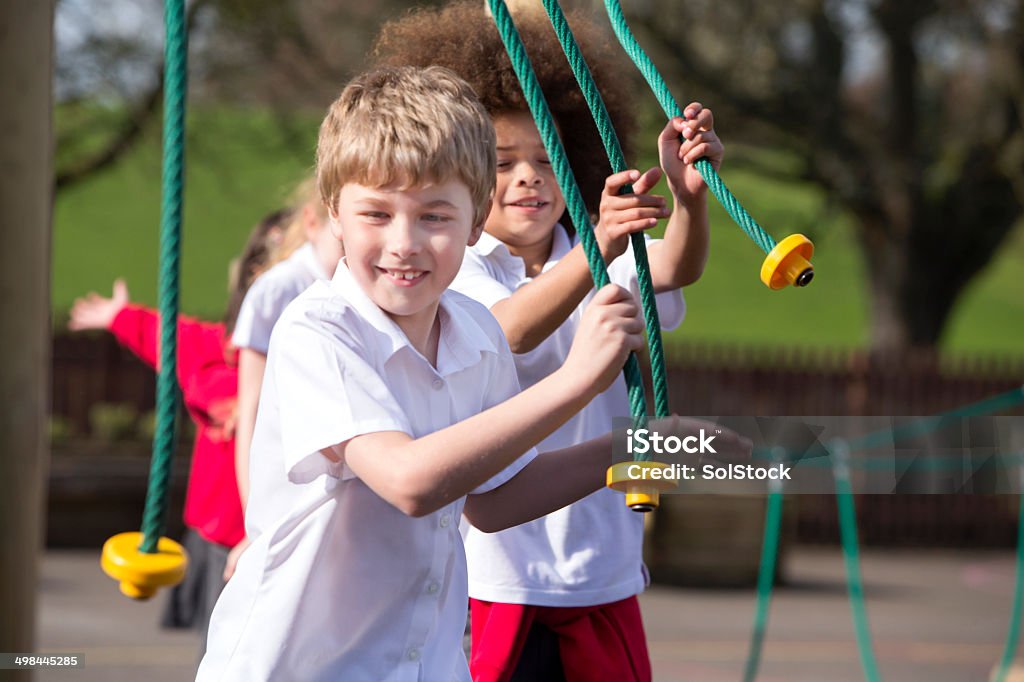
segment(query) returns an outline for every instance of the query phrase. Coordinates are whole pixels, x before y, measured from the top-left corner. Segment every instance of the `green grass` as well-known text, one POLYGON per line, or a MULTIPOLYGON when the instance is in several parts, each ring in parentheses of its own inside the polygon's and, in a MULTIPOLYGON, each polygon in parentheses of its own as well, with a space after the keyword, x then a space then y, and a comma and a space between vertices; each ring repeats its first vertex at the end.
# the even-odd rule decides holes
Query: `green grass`
POLYGON ((809 235, 815 243, 815 279, 808 288, 771 291, 761 283, 759 275, 764 253, 732 220, 713 197, 709 196, 712 237, 709 261, 702 279, 685 290, 689 312, 683 326, 671 335, 671 340, 682 339, 764 345, 801 345, 839 347, 863 347, 869 338, 866 323, 867 302, 863 285, 863 264, 849 223, 835 216, 824 222, 824 199, 815 188, 779 182, 747 171, 724 169, 721 177, 752 216, 778 241, 794 231, 809 235))
MULTIPOLYGON (((721 343, 842 348, 865 348, 869 341, 869 299, 864 259, 849 217, 837 212, 822 191, 813 185, 778 180, 747 165, 735 163, 722 168, 721 177, 751 215, 777 241, 796 231, 808 235, 815 243, 815 279, 808 288, 771 291, 760 282, 759 274, 763 253, 732 220, 713 196, 708 197, 712 236, 710 258, 703 277, 685 290, 688 312, 683 326, 666 336, 666 345, 686 340, 721 343)), ((1024 337, 1024 224, 1022 220, 990 265, 962 294, 952 314, 940 348, 946 353, 976 353, 1019 356, 1024 352, 1020 339, 1024 337)), ((777 164, 780 168, 792 162, 781 153, 744 149, 738 155, 734 149, 731 156, 756 155, 760 166, 777 164)))
MULTIPOLYGON (((318 118, 312 116, 298 144, 277 131, 270 115, 219 110, 192 114, 188 123, 190 132, 186 153, 187 173, 181 267, 181 310, 215 320, 222 314, 227 298, 228 261, 240 252, 250 228, 265 214, 280 207, 295 184, 311 170, 318 118)), ((54 215, 52 301, 57 323, 61 322, 74 299, 92 289, 109 295, 111 282, 118 276, 126 277, 133 299, 151 305, 156 303, 160 207, 160 144, 158 134, 152 133, 115 166, 63 192, 57 198, 54 215)))
MULTIPOLYGON (((667 338, 668 345, 682 339, 757 345, 794 345, 849 348, 864 347, 868 340, 868 302, 864 263, 849 220, 831 210, 826 198, 816 187, 785 182, 735 163, 742 151, 736 146, 721 175, 741 203, 776 240, 792 232, 805 232, 815 241, 815 280, 808 288, 770 291, 760 283, 758 274, 763 254, 710 196, 712 231, 711 257, 702 280, 685 290, 689 312, 683 326, 667 338)), ((296 136, 280 132, 269 113, 221 110, 192 112, 189 122, 188 169, 182 261, 182 310, 208 318, 219 318, 225 304, 227 263, 239 251, 251 226, 264 214, 279 207, 287 193, 311 168, 318 115, 311 114, 296 136)), ((155 305, 160 193, 160 147, 155 132, 114 167, 58 195, 54 218, 52 299, 57 323, 61 325, 73 300, 90 290, 109 292, 113 278, 125 276, 135 300, 155 305)), ((942 347, 945 351, 1021 355, 1024 335, 1024 286, 1024 227, 1019 227, 991 265, 970 286, 955 309, 942 347)), ((766 163, 790 164, 784 153, 761 154, 766 163)))

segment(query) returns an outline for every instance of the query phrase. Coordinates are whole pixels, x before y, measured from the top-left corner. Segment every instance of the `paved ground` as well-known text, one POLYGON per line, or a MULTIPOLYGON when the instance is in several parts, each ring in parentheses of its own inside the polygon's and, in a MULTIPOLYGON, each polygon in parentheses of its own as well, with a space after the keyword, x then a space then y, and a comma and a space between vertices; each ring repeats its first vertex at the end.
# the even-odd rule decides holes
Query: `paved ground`
MULTIPOLYGON (((984 682, 1002 653, 1014 584, 1013 553, 873 551, 865 552, 862 563, 870 624, 883 681, 984 682)), ((38 623, 40 650, 85 653, 84 669, 40 672, 38 682, 176 682, 193 678, 196 638, 192 633, 159 630, 157 623, 161 603, 134 603, 120 596, 99 568, 97 552, 50 551, 43 561, 38 623)), ((798 549, 790 555, 787 570, 789 584, 776 590, 759 680, 766 682, 843 682, 863 679, 845 592, 842 561, 838 549, 798 549)), ((657 682, 741 680, 754 607, 753 590, 717 591, 654 587, 641 598, 657 682)))

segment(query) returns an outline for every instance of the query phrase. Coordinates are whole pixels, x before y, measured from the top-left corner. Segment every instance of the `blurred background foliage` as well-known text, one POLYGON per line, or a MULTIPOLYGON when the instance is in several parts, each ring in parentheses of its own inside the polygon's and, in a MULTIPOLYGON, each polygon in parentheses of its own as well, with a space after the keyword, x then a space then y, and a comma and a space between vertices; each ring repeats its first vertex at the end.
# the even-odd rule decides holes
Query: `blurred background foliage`
MULTIPOLYGON (((664 73, 680 103, 698 99, 712 108, 728 154, 721 175, 745 206, 776 239, 800 230, 816 241, 816 279, 808 289, 768 292, 756 278, 762 254, 709 198, 712 208, 712 255, 703 279, 687 290, 688 320, 669 340, 888 349, 915 347, 1020 355, 1024 324, 1024 226, 1024 0, 795 0, 789 1, 623 0, 623 8, 637 37, 664 73)), ((226 301, 227 264, 256 220, 282 203, 294 184, 311 170, 317 126, 324 109, 349 77, 360 70, 370 42, 382 22, 424 2, 385 0, 373 4, 319 0, 194 0, 188 5, 191 30, 188 169, 182 268, 182 307, 191 314, 217 319, 226 301)), ((125 276, 136 300, 155 304, 160 179, 161 3, 157 0, 59 0, 57 7, 56 129, 57 133, 53 271, 54 322, 60 326, 73 299, 91 289, 107 293, 114 277, 125 276)), ((638 166, 652 165, 662 114, 633 69, 623 69, 636 92, 638 166)), ((592 9, 596 21, 607 21, 598 1, 565 3, 592 9)))

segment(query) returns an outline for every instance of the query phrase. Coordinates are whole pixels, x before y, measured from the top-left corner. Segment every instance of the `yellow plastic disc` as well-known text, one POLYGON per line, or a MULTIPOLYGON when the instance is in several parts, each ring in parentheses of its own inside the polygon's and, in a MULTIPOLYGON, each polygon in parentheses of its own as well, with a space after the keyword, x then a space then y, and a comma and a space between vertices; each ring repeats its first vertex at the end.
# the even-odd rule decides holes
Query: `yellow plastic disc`
POLYGON ((139 532, 125 532, 114 536, 107 540, 102 549, 101 565, 105 573, 120 583, 120 591, 133 599, 144 600, 153 596, 160 587, 171 586, 180 582, 184 577, 188 561, 187 554, 181 545, 166 537, 161 537, 157 544, 157 553, 143 553, 139 549, 144 536, 139 532))
POLYGON ((793 234, 780 241, 766 257, 761 267, 760 276, 763 283, 771 289, 776 290, 791 286, 803 287, 810 283, 814 275, 813 267, 810 261, 814 251, 813 244, 803 234, 793 234))
POLYGON ((653 511, 660 505, 660 492, 678 488, 678 479, 665 477, 666 472, 673 472, 673 466, 661 463, 646 461, 627 461, 615 464, 607 470, 606 483, 608 488, 625 493, 627 506, 634 511, 643 512, 653 511))

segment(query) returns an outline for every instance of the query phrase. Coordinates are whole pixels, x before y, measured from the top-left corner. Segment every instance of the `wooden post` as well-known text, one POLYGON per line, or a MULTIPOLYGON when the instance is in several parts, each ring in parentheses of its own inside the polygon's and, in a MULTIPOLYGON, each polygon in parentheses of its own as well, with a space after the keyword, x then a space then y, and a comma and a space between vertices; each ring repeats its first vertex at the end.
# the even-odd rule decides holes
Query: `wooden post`
MULTIPOLYGON (((5 0, 0 3, 0 92, 5 93, 0 111, 0 349, 0 575, 0 652, 32 652, 35 645, 35 612, 38 569, 44 529, 44 483, 48 462, 47 420, 49 393, 50 325, 50 250, 53 183, 51 122, 53 2, 43 0, 5 0)), ((3 679, 28 680, 31 672, 4 671, 3 679)))

